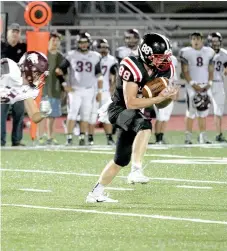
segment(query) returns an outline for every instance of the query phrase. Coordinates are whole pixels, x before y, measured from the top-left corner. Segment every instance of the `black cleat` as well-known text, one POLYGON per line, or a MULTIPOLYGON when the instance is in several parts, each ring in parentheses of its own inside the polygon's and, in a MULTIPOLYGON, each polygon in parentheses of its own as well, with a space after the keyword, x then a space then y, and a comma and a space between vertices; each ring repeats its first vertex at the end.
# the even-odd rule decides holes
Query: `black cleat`
POLYGON ((220 143, 227 143, 227 141, 223 135, 222 133, 216 136, 216 141, 220 143))
POLYGON ((188 144, 190 145, 193 144, 191 140, 185 140, 185 144, 189 145, 188 144))
POLYGON ((85 143, 85 139, 80 139, 79 142, 79 146, 85 146, 86 144, 85 143))

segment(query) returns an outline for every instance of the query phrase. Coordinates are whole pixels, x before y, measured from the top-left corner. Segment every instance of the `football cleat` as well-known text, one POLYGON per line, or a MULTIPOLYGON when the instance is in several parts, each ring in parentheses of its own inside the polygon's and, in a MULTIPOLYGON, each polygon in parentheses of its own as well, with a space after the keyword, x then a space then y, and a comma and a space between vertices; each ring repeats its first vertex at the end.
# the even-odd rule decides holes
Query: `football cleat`
POLYGON ((38 141, 38 145, 41 146, 47 145, 46 144, 47 142, 45 138, 43 137, 41 137, 38 141))
POLYGON ((185 144, 189 145, 187 144, 193 144, 191 140, 185 140, 185 144))
POLYGON ((206 135, 199 135, 198 139, 198 143, 201 144, 212 144, 212 142, 208 140, 206 135))
POLYGON ((115 200, 108 197, 107 195, 103 194, 96 196, 98 195, 94 195, 91 191, 86 198, 86 203, 102 203, 100 202, 105 203, 117 203, 118 201, 119 200, 115 200))
POLYGON ((144 175, 142 170, 138 169, 134 171, 132 171, 130 172, 127 178, 127 183, 130 184, 139 183, 144 184, 148 183, 150 179, 144 175))
POLYGON ((115 146, 115 143, 113 139, 108 139, 107 141, 107 145, 110 145, 115 146))
POLYGON ((59 145, 58 141, 54 138, 50 138, 52 139, 47 139, 47 144, 50 145, 59 145))
POLYGON ((79 142, 79 146, 85 146, 86 145, 85 140, 86 139, 80 139, 79 142))
POLYGON ((73 140, 71 139, 67 139, 66 144, 64 145, 68 146, 72 146, 73 144, 73 140))
POLYGON ((227 143, 227 141, 223 135, 222 133, 216 136, 216 141, 222 143, 227 143))

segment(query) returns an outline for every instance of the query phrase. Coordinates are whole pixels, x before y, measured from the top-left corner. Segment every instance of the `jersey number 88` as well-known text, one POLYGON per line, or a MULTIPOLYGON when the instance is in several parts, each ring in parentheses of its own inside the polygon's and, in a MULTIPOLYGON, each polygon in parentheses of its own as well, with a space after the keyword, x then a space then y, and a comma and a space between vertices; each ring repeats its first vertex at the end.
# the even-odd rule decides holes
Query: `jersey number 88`
POLYGON ((119 70, 119 74, 124 80, 128 81, 131 75, 131 73, 127 70, 125 70, 124 66, 120 66, 119 70))

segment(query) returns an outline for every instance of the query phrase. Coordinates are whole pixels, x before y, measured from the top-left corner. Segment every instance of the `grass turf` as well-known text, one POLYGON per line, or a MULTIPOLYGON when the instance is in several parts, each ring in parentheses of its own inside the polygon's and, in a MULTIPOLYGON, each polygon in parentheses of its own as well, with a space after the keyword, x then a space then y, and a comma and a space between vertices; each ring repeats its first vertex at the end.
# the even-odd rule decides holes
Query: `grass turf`
MULTIPOLYGON (((112 156, 111 151, 107 154, 86 152, 53 150, 2 150, 2 169, 8 169, 12 171, 2 171, 2 250, 95 250, 101 251, 110 250, 167 250, 175 251, 186 250, 190 251, 199 250, 212 250, 223 251, 227 250, 227 225, 216 223, 208 223, 184 221, 179 218, 199 219, 226 222, 227 218, 227 163, 216 164, 211 161, 198 164, 149 163, 153 160, 180 159, 160 156, 164 154, 194 157, 190 160, 210 161, 198 157, 216 157, 216 162, 226 157, 226 148, 215 149, 193 148, 159 149, 148 150, 145 159, 146 168, 144 173, 152 178, 161 178, 151 180, 147 185, 128 185, 124 178, 117 177, 110 187, 133 188, 133 191, 109 191, 112 197, 120 202, 116 204, 85 204, 85 198, 99 177, 93 176, 79 176, 74 173, 83 173, 97 175, 101 172, 104 166, 112 156), (88 210, 94 210, 104 212, 115 212, 117 215, 100 214, 88 212, 61 211, 61 208, 88 210), (143 215, 156 215, 176 217, 180 220, 147 218, 143 215), (190 189, 175 187, 179 185, 211 187, 213 189, 190 189), (51 190, 51 193, 20 191, 24 188, 51 190), (12 206, 12 204, 42 206, 47 208, 25 208, 12 206), (167 178, 183 179, 186 181, 164 180, 160 179, 167 178), (35 170, 55 172, 57 173, 36 173, 35 170), (121 213, 137 214, 141 216, 125 216, 121 213), (33 170, 33 172, 19 172, 19 170, 33 170), (201 181, 215 181, 205 183, 201 181), (221 185, 220 181, 226 182, 221 185)), ((100 144, 105 144, 105 137, 98 135, 96 140, 100 144)), ((126 166, 119 175, 126 177, 130 169, 126 166)), ((182 137, 170 132, 167 138, 171 137, 179 141, 182 137)), ((64 136, 58 136, 59 142, 64 143, 64 136)))

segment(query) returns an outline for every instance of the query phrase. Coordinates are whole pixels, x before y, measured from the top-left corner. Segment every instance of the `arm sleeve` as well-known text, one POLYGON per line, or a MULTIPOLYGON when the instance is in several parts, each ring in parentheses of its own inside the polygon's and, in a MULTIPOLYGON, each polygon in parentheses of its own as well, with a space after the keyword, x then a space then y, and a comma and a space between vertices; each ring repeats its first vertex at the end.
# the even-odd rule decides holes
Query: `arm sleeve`
POLYGON ((117 73, 117 64, 113 64, 115 65, 112 65, 110 69, 110 73, 113 75, 116 75, 117 73))
POLYGON ((180 51, 179 56, 180 61, 185 64, 188 64, 188 60, 186 59, 185 54, 183 51, 180 51))
POLYGON ((101 69, 100 60, 95 66, 95 74, 96 76, 100 74, 102 74, 101 69))
POLYGON ((59 67, 63 72, 65 75, 67 73, 67 69, 70 65, 70 63, 66 58, 64 59, 63 59, 59 66, 59 67))

